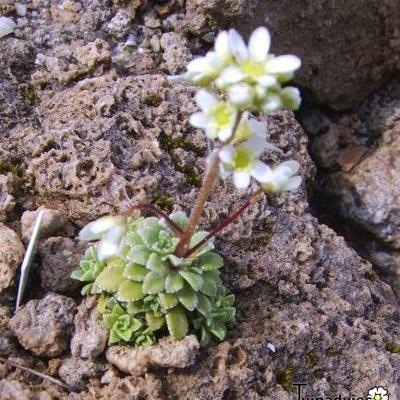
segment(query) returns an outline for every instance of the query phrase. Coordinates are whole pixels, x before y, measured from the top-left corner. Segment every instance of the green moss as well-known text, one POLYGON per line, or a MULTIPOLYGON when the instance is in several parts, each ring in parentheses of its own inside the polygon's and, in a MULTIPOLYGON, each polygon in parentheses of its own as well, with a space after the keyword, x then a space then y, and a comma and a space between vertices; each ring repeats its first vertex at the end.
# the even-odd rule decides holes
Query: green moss
POLYGON ((171 213, 173 209, 174 202, 172 198, 169 196, 162 193, 158 191, 157 190, 154 194, 152 199, 152 203, 160 208, 164 211, 171 213))
POLYGON ((20 92, 22 96, 30 105, 34 106, 40 103, 40 99, 35 90, 35 89, 30 86, 27 86, 25 85, 20 87, 20 92))
POLYGON ((263 233, 265 234, 261 234, 253 238, 250 244, 250 250, 257 250, 258 248, 266 246, 270 241, 272 235, 270 234, 272 233, 263 233))
POLYGON ((201 184, 202 179, 200 175, 196 173, 196 172, 193 166, 187 164, 183 164, 181 160, 177 155, 173 153, 173 150, 178 148, 195 153, 199 157, 204 157, 206 152, 205 149, 183 138, 172 138, 165 134, 160 134, 159 139, 160 147, 167 152, 170 156, 176 170, 186 175, 186 181, 191 185, 199 187, 201 184))
POLYGON ((318 357, 315 351, 311 351, 306 355, 305 360, 308 365, 312 367, 315 367, 318 363, 318 357))
POLYGON ((284 389, 284 390, 288 392, 292 392, 293 388, 292 381, 293 383, 293 369, 289 366, 287 369, 279 371, 276 372, 276 379, 277 383, 281 385, 284 389))
POLYGON ((14 160, 10 162, 6 162, 2 160, 0 160, 0 174, 6 174, 11 173, 17 177, 21 177, 23 173, 23 169, 20 160, 14 160))
POLYGON ((156 107, 160 105, 162 101, 162 99, 160 95, 156 93, 151 93, 145 98, 144 102, 147 106, 154 107, 156 107))
POLYGON ((326 349, 325 353, 328 357, 332 357, 338 354, 340 352, 332 347, 326 349))
POLYGON ((391 353, 400 353, 400 344, 394 342, 388 341, 386 342, 385 343, 385 349, 391 353))
POLYGON ((366 278, 373 282, 377 280, 378 278, 378 276, 375 271, 369 271, 371 272, 367 272, 365 276, 366 276, 366 278))

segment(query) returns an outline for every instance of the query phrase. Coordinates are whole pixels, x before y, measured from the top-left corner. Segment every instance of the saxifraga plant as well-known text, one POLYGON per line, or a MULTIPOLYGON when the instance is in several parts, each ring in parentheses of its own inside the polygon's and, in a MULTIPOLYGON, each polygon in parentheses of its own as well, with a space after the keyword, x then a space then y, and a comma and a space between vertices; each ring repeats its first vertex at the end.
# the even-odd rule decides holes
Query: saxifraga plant
POLYGON ((301 177, 296 175, 299 165, 297 161, 286 161, 272 168, 259 159, 266 148, 275 150, 274 145, 267 143, 267 127, 251 117, 250 112, 255 111, 270 115, 281 109, 298 109, 301 99, 298 89, 285 85, 301 65, 300 59, 292 55, 276 56, 269 54, 270 36, 266 28, 260 27, 253 32, 247 46, 235 29, 218 33, 213 50, 189 63, 185 73, 171 79, 182 79, 203 87, 196 94, 195 99, 201 110, 190 117, 190 124, 205 131, 213 146, 208 158, 208 167, 197 199, 189 217, 183 211, 167 215, 152 204, 137 204, 125 216, 105 216, 86 225, 80 232, 80 240, 97 242, 86 251, 79 269, 71 276, 85 283, 82 294, 99 294, 98 309, 105 327, 110 331, 109 344, 130 344, 136 346, 153 345, 158 337, 167 332, 176 339, 182 339, 190 330, 198 335, 202 345, 208 345, 212 339, 224 340, 229 324, 235 319, 234 296, 223 287, 219 270, 223 265, 223 259, 214 250, 214 237, 262 197, 265 192, 275 193, 296 190, 301 183, 301 177), (223 179, 232 176, 234 185, 240 190, 248 188, 252 177, 259 183, 259 187, 240 208, 210 232, 196 230, 207 199, 219 174, 223 179), (152 217, 132 217, 137 210, 152 213, 152 217), (211 87, 217 89, 219 97, 208 92, 211 87))

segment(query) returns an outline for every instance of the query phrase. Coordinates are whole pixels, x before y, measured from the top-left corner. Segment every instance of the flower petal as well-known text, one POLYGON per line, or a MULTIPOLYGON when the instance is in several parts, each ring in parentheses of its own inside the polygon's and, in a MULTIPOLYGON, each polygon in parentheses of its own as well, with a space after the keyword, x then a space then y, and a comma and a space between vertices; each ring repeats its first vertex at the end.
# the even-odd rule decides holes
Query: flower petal
POLYGON ((230 29, 228 33, 228 42, 230 51, 236 60, 237 62, 241 63, 247 60, 248 58, 248 51, 242 37, 241 36, 236 30, 232 29, 230 29))
POLYGON ((223 70, 223 71, 220 75, 217 81, 218 86, 222 87, 239 82, 245 78, 246 76, 239 68, 235 66, 231 66, 223 70))
POLYGON ((296 176, 291 178, 290 178, 286 185, 286 190, 291 191, 298 189, 302 182, 302 177, 300 176, 296 176))
POLYGON ((219 130, 218 134, 218 138, 223 142, 227 141, 232 135, 232 128, 225 128, 227 129, 223 129, 219 130))
POLYGON ((240 83, 230 87, 228 90, 228 97, 230 102, 235 105, 240 106, 244 106, 250 104, 252 101, 253 95, 252 88, 248 85, 244 83, 240 83))
POLYGON ((261 85, 264 88, 268 88, 276 85, 277 84, 277 80, 274 76, 267 74, 265 75, 263 75, 257 78, 257 83, 261 85))
POLYGON ((229 145, 225 145, 219 152, 219 157, 222 162, 226 164, 231 164, 233 161, 233 154, 234 150, 233 146, 229 145))
POLYGON ((217 36, 215 41, 214 48, 215 52, 221 60, 226 62, 229 59, 231 54, 229 49, 228 38, 228 32, 226 31, 221 31, 217 36))
POLYGON ((83 241, 88 241, 97 240, 101 238, 104 233, 110 229, 123 223, 124 218, 111 216, 105 216, 89 223, 85 226, 82 229, 79 233, 79 239, 83 241))
POLYGON ((233 176, 233 182, 237 189, 244 189, 248 187, 250 183, 250 174, 246 172, 242 172, 234 171, 233 176))
POLYGON ((209 109, 217 104, 218 102, 217 98, 207 91, 202 89, 197 92, 195 96, 195 100, 199 107, 203 110, 209 109))
POLYGON ((270 47, 271 39, 269 31, 264 27, 258 27, 251 35, 249 41, 249 46, 248 44, 249 50, 250 58, 256 61, 261 62, 265 61, 267 57, 270 47))
POLYGON ((265 101, 262 106, 262 111, 267 114, 269 114, 273 113, 277 111, 281 108, 282 104, 281 98, 277 95, 273 94, 272 95, 268 95, 265 101))
POLYGON ((207 128, 208 123, 208 119, 204 113, 202 112, 195 112, 197 113, 192 114, 189 120, 189 123, 193 126, 197 128, 201 128, 203 129, 207 128))
POLYGON ((251 149, 254 157, 259 157, 263 152, 265 148, 266 140, 265 135, 264 137, 260 135, 254 135, 254 134, 245 142, 244 146, 251 149))
POLYGON ((266 63, 266 67, 269 73, 287 73, 292 72, 298 69, 301 65, 301 61, 299 57, 292 55, 282 55, 284 56, 279 56, 272 59, 266 63))
POLYGON ((290 171, 290 175, 293 175, 299 171, 300 167, 300 163, 294 160, 288 160, 290 161, 285 161, 280 164, 279 167, 285 167, 289 169, 290 171))
POLYGON ((283 106, 287 109, 293 110, 297 110, 299 108, 301 101, 301 97, 299 89, 294 87, 285 87, 281 92, 281 97, 283 104, 283 106))
POLYGON ((201 73, 206 72, 210 70, 210 66, 206 58, 207 57, 199 57, 189 62, 187 66, 187 71, 194 73, 194 72, 198 73, 201 73))
POLYGON ((250 175, 258 181, 262 181, 263 177, 271 171, 270 167, 261 161, 257 160, 256 162, 253 170, 250 175))
POLYGON ((119 227, 116 227, 109 230, 106 235, 104 239, 99 242, 96 249, 97 251, 97 255, 100 262, 108 258, 118 254, 120 247, 120 240, 124 233, 123 229, 119 227))

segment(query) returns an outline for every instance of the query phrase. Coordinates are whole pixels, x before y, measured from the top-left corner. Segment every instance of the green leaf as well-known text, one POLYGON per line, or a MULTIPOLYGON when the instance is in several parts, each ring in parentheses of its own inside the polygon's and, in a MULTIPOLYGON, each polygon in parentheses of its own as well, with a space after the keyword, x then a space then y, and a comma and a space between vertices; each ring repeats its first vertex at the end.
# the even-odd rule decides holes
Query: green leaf
POLYGON ((204 272, 202 276, 203 280, 203 284, 200 290, 203 293, 209 296, 215 297, 214 296, 216 295, 217 291, 217 286, 219 282, 219 276, 214 273, 219 271, 206 271, 208 272, 204 272))
POLYGON ((181 339, 187 334, 188 330, 188 322, 185 311, 181 306, 177 306, 167 312, 166 318, 168 330, 171 336, 173 336, 177 340, 181 339))
POLYGON ((171 273, 167 275, 165 282, 165 289, 167 293, 175 293, 182 289, 184 285, 184 281, 182 277, 178 274, 171 273))
MULTIPOLYGON (((194 256, 198 257, 202 254, 206 253, 211 250, 215 248, 214 244, 213 239, 210 239, 199 249, 191 256, 193 258, 194 256)), ((195 246, 208 235, 208 232, 204 231, 197 231, 192 237, 190 242, 189 249, 193 248, 195 246)))
POLYGON ((99 297, 97 305, 96 310, 101 314, 105 313, 107 309, 107 304, 108 298, 103 292, 99 297))
POLYGON ((212 252, 208 252, 208 253, 202 255, 199 260, 199 264, 204 271, 216 270, 217 269, 221 268, 223 265, 223 260, 221 256, 217 254, 212 252))
POLYGON ((113 313, 103 314, 103 322, 104 326, 108 329, 111 329, 118 318, 118 316, 111 314, 113 313))
POLYGON ((138 282, 127 280, 126 280, 119 286, 118 291, 116 296, 118 300, 124 302, 128 302, 137 301, 141 299, 145 296, 142 290, 142 284, 138 282))
POLYGON ((126 235, 127 241, 131 247, 139 245, 144 245, 144 242, 136 231, 131 231, 126 235))
POLYGON ((172 254, 168 256, 168 258, 171 262, 173 266, 178 267, 188 267, 191 265, 192 261, 192 260, 187 259, 183 259, 175 256, 175 255, 172 254))
POLYGON ((155 294, 163 291, 165 286, 165 275, 166 274, 155 271, 150 271, 146 276, 143 282, 143 292, 147 294, 155 294))
POLYGON ((144 303, 141 301, 137 301, 135 302, 130 302, 127 306, 127 312, 132 315, 134 315, 144 311, 144 303))
POLYGON ((208 317, 209 317, 212 311, 212 305, 209 299, 204 295, 200 293, 197 294, 198 300, 197 309, 203 316, 208 317))
POLYGON ((142 324, 139 320, 127 314, 119 317, 113 325, 112 330, 118 334, 124 341, 128 342, 131 340, 132 334, 140 328, 142 324))
POLYGON ((208 330, 203 327, 201 327, 201 331, 200 344, 202 347, 205 347, 209 345, 211 341, 211 335, 208 331, 208 330))
POLYGON ((200 290, 203 284, 203 281, 202 276, 196 273, 188 271, 179 271, 179 274, 189 283, 192 288, 196 291, 200 290))
POLYGON ((165 319, 164 316, 157 316, 152 312, 147 312, 145 315, 146 321, 149 328, 153 331, 155 331, 162 328, 163 327, 165 323, 165 319))
POLYGON ((133 264, 125 267, 124 272, 124 277, 139 282, 143 282, 144 279, 147 273, 149 272, 146 267, 143 266, 138 264, 133 264))
POLYGON ((227 331, 226 327, 224 324, 220 323, 214 323, 210 326, 209 331, 221 341, 225 339, 227 331))
POLYGON ((159 293, 159 300, 162 307, 167 310, 174 307, 178 304, 178 299, 177 295, 168 293, 159 293))
POLYGON ((158 241, 159 234, 160 232, 160 228, 155 226, 147 226, 147 225, 138 229, 137 232, 138 234, 146 245, 150 248, 158 241))
POLYGON ((172 221, 180 228, 184 231, 187 227, 188 221, 188 217, 185 212, 180 211, 179 212, 175 212, 170 214, 169 216, 172 221))
POLYGON ((93 283, 89 283, 84 286, 83 287, 81 290, 81 294, 83 295, 87 295, 91 293, 92 293, 93 283))
POLYGON ((110 346, 111 345, 120 342, 121 340, 120 336, 113 330, 112 329, 110 331, 109 338, 108 342, 110 346))
POLYGON ((165 263, 162 260, 158 254, 154 253, 152 253, 149 258, 146 267, 150 270, 159 272, 165 274, 167 270, 165 263))
POLYGON ((127 261, 128 259, 129 264, 139 264, 145 266, 149 257, 150 257, 151 253, 144 245, 138 245, 132 247, 127 256, 127 261))
POLYGON ((94 285, 103 291, 114 293, 119 289, 118 288, 125 279, 123 275, 124 267, 120 266, 111 266, 105 268, 98 276, 95 281, 94 285))
POLYGON ((179 301, 184 305, 187 310, 192 311, 196 308, 198 303, 198 299, 196 293, 190 286, 186 285, 185 286, 178 294, 179 301))

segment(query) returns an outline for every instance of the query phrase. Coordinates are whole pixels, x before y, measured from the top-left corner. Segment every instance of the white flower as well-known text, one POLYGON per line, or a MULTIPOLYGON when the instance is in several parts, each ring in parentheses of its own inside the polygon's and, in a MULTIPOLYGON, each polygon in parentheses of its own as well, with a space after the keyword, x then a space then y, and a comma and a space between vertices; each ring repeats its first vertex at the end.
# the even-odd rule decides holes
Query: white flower
POLYGON ((292 160, 290 161, 286 161, 274 168, 267 167, 267 170, 259 180, 262 186, 265 191, 277 193, 277 192, 292 191, 298 188, 301 184, 302 180, 301 176, 295 175, 299 170, 300 166, 297 161, 292 160))
POLYGON ((202 111, 193 114, 189 121, 192 126, 199 128, 204 129, 208 137, 215 139, 217 138, 223 142, 227 140, 232 136, 232 132, 237 118, 237 111, 228 102, 220 101, 214 96, 205 90, 199 90, 195 96, 195 100, 202 111))
POLYGON ((102 261, 110 257, 118 255, 121 249, 122 245, 121 241, 126 231, 126 227, 127 221, 125 217, 119 216, 105 216, 89 223, 83 227, 79 234, 79 239, 83 241, 90 241, 99 240, 96 248, 98 259, 102 261))
POLYGON ((268 166, 258 159, 267 146, 266 139, 266 130, 264 125, 254 120, 244 120, 242 130, 238 128, 238 138, 235 134, 235 139, 239 140, 239 144, 235 146, 231 144, 225 146, 220 150, 219 155, 221 162, 221 175, 224 179, 232 173, 234 185, 239 189, 244 189, 248 187, 252 177, 259 181, 268 171, 268 166))
POLYGON ((380 385, 379 387, 375 387, 369 390, 367 399, 370 400, 389 400, 389 398, 388 391, 382 387, 380 385))
POLYGON ((228 31, 222 31, 217 35, 214 46, 214 50, 208 52, 205 56, 196 58, 188 63, 187 68, 187 72, 181 77, 196 84, 203 85, 207 85, 212 80, 216 78, 223 69, 232 62, 232 55, 229 49, 228 40, 228 31))
POLYGON ((297 56, 291 55, 275 56, 269 53, 271 39, 268 30, 261 26, 252 33, 247 47, 238 32, 232 29, 228 33, 228 43, 229 51, 233 56, 234 62, 223 70, 216 80, 217 85, 221 88, 227 90, 230 101, 241 106, 246 105, 250 108, 255 105, 259 109, 267 113, 274 112, 283 107, 298 108, 299 102, 298 92, 294 93, 293 89, 282 91, 280 84, 292 78, 295 72, 301 65, 301 61, 297 56))

